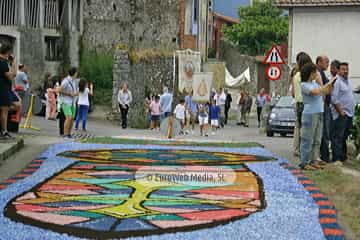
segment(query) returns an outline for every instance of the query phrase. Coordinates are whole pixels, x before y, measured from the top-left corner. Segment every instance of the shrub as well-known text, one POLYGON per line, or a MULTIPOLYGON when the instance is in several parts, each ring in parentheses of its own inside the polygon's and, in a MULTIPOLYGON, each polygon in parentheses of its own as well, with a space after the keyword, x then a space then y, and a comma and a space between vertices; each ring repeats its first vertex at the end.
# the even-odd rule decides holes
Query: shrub
POLYGON ((356 147, 358 153, 360 153, 360 105, 357 105, 355 111, 354 127, 353 136, 354 143, 356 147))
POLYGON ((106 52, 102 52, 92 51, 83 50, 81 54, 80 63, 80 69, 81 77, 86 78, 90 82, 94 83, 94 100, 95 104, 99 104, 106 105, 111 104, 112 95, 113 79, 113 75, 112 71, 113 65, 113 51, 106 52))

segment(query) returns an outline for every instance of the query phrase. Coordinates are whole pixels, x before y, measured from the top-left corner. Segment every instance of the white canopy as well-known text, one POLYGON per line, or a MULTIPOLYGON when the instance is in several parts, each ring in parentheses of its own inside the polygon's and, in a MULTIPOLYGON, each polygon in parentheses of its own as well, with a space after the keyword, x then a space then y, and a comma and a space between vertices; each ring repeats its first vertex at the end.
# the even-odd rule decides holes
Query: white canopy
POLYGON ((234 78, 228 70, 229 69, 225 68, 226 75, 225 76, 225 83, 227 87, 239 87, 245 83, 246 82, 250 82, 250 71, 249 66, 243 73, 238 76, 239 77, 234 78))

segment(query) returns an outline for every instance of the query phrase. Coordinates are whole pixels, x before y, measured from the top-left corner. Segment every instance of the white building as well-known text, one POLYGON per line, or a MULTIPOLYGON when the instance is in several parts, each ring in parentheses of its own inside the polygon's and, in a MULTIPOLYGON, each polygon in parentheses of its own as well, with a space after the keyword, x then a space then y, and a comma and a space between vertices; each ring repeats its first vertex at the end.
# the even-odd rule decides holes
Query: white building
POLYGON ((350 63, 350 78, 353 82, 354 87, 360 86, 360 0, 276 0, 275 4, 279 7, 289 10, 289 58, 290 64, 295 63, 296 54, 301 51, 309 53, 314 60, 319 55, 325 55, 329 56, 331 60, 336 59, 350 63))

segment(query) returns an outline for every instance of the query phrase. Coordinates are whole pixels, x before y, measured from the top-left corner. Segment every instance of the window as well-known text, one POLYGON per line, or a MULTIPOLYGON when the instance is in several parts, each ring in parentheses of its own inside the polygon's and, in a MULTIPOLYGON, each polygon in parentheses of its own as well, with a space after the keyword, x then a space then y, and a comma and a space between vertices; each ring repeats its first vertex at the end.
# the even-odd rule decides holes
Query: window
POLYGON ((74 30, 76 30, 80 31, 80 14, 81 16, 80 9, 80 0, 71 0, 72 8, 72 26, 74 30))
POLYGON ((40 0, 26 0, 25 2, 24 0, 25 7, 25 20, 26 26, 35 28, 39 27, 40 23, 40 0))
POLYGON ((63 2, 59 0, 44 0, 44 27, 47 28, 57 28, 59 24, 60 20, 61 16, 62 18, 63 8, 63 2))
POLYGON ((61 59, 61 38, 59 37, 46 36, 45 39, 46 50, 45 55, 45 60, 48 61, 60 61, 61 59))
POLYGON ((0 25, 17 25, 18 21, 18 16, 17 12, 18 8, 18 1, 16 0, 0 0, 0 25))

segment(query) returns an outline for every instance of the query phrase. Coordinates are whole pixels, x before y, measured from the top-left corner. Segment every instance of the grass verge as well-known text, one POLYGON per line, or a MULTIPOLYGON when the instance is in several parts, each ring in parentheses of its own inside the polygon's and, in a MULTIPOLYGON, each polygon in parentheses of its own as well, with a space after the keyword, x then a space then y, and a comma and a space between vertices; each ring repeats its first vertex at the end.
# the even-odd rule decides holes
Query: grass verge
POLYGON ((237 148, 264 147, 260 144, 255 142, 234 142, 230 143, 212 142, 203 142, 181 141, 168 141, 154 140, 132 139, 111 138, 109 137, 101 137, 97 138, 89 139, 83 141, 83 143, 87 143, 108 144, 124 144, 147 145, 160 145, 187 146, 195 146, 214 147, 237 148))
POLYGON ((347 239, 360 239, 360 178, 359 178, 345 174, 337 167, 331 166, 321 171, 310 172, 306 172, 306 174, 328 197, 335 205, 338 211, 338 215, 339 219, 343 226, 345 233, 347 239))

